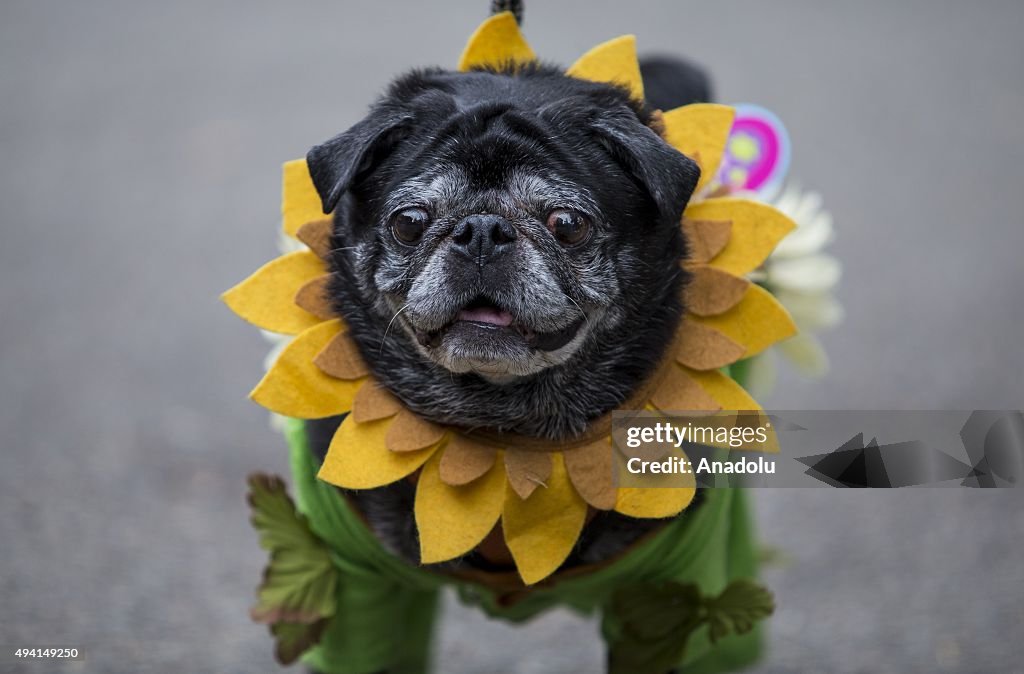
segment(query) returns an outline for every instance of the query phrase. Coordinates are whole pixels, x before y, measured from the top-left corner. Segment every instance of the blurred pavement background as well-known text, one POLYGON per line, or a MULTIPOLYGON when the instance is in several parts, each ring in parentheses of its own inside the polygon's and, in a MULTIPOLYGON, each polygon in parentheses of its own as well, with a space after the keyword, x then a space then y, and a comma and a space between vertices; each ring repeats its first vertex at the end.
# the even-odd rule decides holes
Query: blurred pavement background
MULTIPOLYGON (((88 651, 86 662, 24 667, 27 672, 276 672, 266 630, 246 617, 263 559, 244 509, 244 476, 252 469, 286 472, 284 443, 245 395, 259 375, 267 344, 219 303, 217 295, 275 254, 280 164, 355 122, 390 76, 413 65, 454 64, 467 35, 487 13, 488 0, 427 2, 43 2, 7 0, 0 5, 0 539, 0 644, 77 644, 88 651)), ((840 295, 847 323, 823 338, 835 365, 829 379, 811 382, 785 375, 767 404, 775 408, 958 409, 1024 407, 1024 279, 1021 180, 1024 163, 1024 4, 1017 0, 866 2, 535 2, 527 2, 525 32, 543 58, 566 64, 595 43, 625 32, 638 33, 641 49, 684 53, 712 69, 721 102, 761 102, 784 118, 794 139, 794 176, 825 195, 840 234, 832 249, 846 264, 840 295)), ((785 558, 765 574, 780 604, 763 672, 1007 672, 1024 668, 1024 505, 1020 491, 921 490, 875 493, 806 490, 757 494, 762 534, 785 558)), ((592 622, 558 611, 520 630, 488 621, 448 601, 440 637, 440 673, 599 673, 602 652, 592 622)))

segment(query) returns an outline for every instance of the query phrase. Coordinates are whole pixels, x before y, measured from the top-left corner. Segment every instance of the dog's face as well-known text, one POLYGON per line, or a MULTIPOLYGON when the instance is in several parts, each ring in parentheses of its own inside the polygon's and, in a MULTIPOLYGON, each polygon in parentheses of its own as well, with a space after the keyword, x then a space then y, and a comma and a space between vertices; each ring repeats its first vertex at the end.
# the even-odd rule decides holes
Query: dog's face
MULTIPOLYGON (((512 74, 423 72, 400 78, 366 118, 345 133, 309 152, 310 173, 328 211, 336 208, 335 300, 370 356, 385 349, 407 369, 424 362, 423 378, 442 367, 455 387, 457 373, 495 385, 522 382, 554 370, 589 367, 588 359, 625 357, 606 346, 615 339, 628 346, 631 335, 668 321, 663 311, 678 311, 679 261, 684 252, 678 222, 700 172, 694 163, 670 147, 648 125, 648 114, 617 88, 573 79, 540 67, 512 74)), ((419 382, 435 391, 440 382, 419 382)), ((463 377, 467 390, 480 387, 463 377)))

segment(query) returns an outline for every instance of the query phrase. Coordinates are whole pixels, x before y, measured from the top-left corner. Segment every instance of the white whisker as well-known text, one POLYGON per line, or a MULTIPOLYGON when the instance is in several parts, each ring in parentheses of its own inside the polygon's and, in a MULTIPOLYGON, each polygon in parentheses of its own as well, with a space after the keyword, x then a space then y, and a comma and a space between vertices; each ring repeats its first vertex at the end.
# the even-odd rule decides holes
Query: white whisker
POLYGON ((590 318, 578 303, 570 296, 566 294, 566 296, 576 307, 583 316, 587 325, 588 331, 591 330, 590 318))
POLYGON ((393 317, 390 321, 385 331, 381 341, 378 356, 382 355, 383 346, 392 325, 402 312, 410 306, 408 302, 396 312, 393 317))

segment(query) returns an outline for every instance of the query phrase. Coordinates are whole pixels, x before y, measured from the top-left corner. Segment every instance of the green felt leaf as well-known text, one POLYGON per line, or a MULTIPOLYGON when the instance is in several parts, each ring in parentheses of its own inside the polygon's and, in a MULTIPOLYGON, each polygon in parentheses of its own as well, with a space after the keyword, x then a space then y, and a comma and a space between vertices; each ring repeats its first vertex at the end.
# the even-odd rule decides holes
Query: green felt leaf
POLYGON ((319 639, 328 618, 335 614, 338 574, 325 544, 310 528, 307 520, 296 508, 279 477, 260 474, 250 475, 248 500, 252 511, 251 522, 259 533, 261 546, 270 552, 270 559, 263 575, 263 581, 258 590, 258 603, 250 610, 253 620, 271 625, 271 631, 277 640, 277 654, 282 663, 293 661, 319 639))
POLYGON ((322 547, 322 543, 310 529, 305 517, 298 513, 293 502, 287 493, 283 480, 277 476, 256 473, 248 477, 249 488, 248 501, 252 511, 252 523, 259 533, 261 546, 271 552, 281 549, 303 549, 313 547, 322 547))
POLYGON ((324 619, 310 624, 298 623, 278 622, 271 626, 271 632, 275 639, 275 657, 281 665, 289 665, 293 663, 308 649, 319 642, 328 621, 324 619))
POLYGON ((759 584, 747 579, 734 580, 717 598, 706 601, 710 634, 712 643, 729 634, 743 634, 749 632, 756 622, 772 614, 775 607, 772 594, 759 584))
POLYGON ((698 586, 693 584, 663 583, 632 586, 621 589, 613 597, 612 610, 622 622, 623 636, 612 648, 609 658, 609 674, 632 674, 638 672, 665 672, 671 670, 684 658, 688 638, 703 623, 702 600, 698 586))
POLYGON ((638 642, 628 639, 615 644, 609 655, 608 674, 637 674, 641 673, 662 674, 674 670, 685 654, 685 640, 663 640, 651 643, 638 642))
POLYGON ((645 641, 652 641, 678 634, 694 621, 699 622, 702 599, 698 587, 693 584, 664 583, 633 586, 616 594, 613 601, 615 613, 622 619, 626 631, 638 640, 645 641))
POLYGON ((637 672, 665 672, 673 669, 684 659, 689 638, 706 623, 709 627, 709 635, 713 643, 729 634, 743 634, 752 629, 755 622, 771 614, 774 609, 773 595, 752 580, 740 579, 732 582, 718 597, 702 597, 698 585, 677 583, 644 584, 622 588, 614 595, 611 609, 622 625, 622 636, 614 645, 610 654, 610 674, 633 674, 637 672))

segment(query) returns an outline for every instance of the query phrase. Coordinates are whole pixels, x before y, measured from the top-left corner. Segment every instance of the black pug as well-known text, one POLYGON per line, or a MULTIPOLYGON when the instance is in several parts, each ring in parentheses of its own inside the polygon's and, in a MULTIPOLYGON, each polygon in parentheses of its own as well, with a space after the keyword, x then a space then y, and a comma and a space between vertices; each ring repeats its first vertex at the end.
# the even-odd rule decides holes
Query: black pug
MULTIPOLYGON (((681 291, 688 277, 680 265, 688 249, 679 222, 699 176, 699 167, 659 137, 656 110, 710 100, 708 80, 701 71, 681 61, 662 59, 642 62, 647 102, 634 101, 622 87, 571 78, 556 68, 532 65, 459 73, 440 70, 418 70, 397 79, 361 122, 309 152, 306 162, 326 212, 334 210, 331 301, 364 354, 374 376, 416 413, 434 422, 509 431, 556 440, 577 436, 593 420, 620 406, 654 369, 671 342, 682 313, 681 291)), ((402 481, 380 489, 346 492, 384 546, 413 563, 419 563, 413 510, 414 484, 402 481)), ((602 511, 590 519, 567 566, 609 559, 659 523, 602 511)), ((310 446, 321 462, 340 417, 306 422, 310 446)), ((494 560, 476 550, 458 563, 494 570, 494 560)), ((701 506, 700 494, 680 518, 701 506)))

